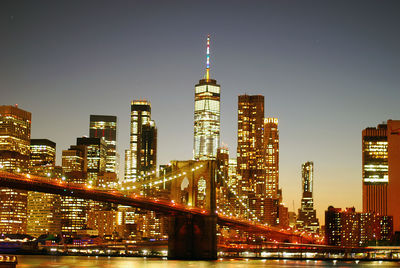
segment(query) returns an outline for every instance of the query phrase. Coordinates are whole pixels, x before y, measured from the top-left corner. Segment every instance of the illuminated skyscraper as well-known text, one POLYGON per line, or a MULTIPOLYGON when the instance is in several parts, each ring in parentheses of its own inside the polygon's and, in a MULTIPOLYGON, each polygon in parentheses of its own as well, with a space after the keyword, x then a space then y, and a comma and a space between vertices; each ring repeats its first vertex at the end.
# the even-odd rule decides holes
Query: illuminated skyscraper
MULTIPOLYGON (((87 158, 86 160, 87 149, 86 147, 81 145, 82 146, 71 145, 69 149, 67 150, 63 150, 62 153, 62 166, 65 173, 78 172, 85 173, 85 177, 86 177, 87 167, 87 158)), ((82 182, 75 182, 78 183, 85 183, 85 181, 80 181, 82 182)))
MULTIPOLYGON (((59 195, 28 191, 28 204, 27 208, 28 212, 27 230, 27 234, 37 237, 43 234, 49 233, 52 234, 57 234, 61 232, 60 204, 61 200, 59 195)), ((56 144, 50 140, 44 139, 31 139, 30 170, 31 173, 44 177, 51 181, 55 173, 56 144)))
POLYGON ((145 173, 153 170, 156 168, 157 146, 157 130, 154 122, 151 118, 151 107, 150 102, 141 100, 135 100, 131 102, 131 122, 130 145, 130 149, 125 152, 125 182, 132 182, 136 180, 141 176, 145 175, 145 173))
POLYGON ((388 179, 388 152, 387 129, 387 124, 381 124, 374 128, 367 128, 362 131, 362 157, 363 187, 363 212, 375 212, 383 215, 387 215, 387 189, 389 180, 388 179))
POLYGON ((248 196, 248 194, 253 193, 258 197, 265 196, 265 159, 264 136, 264 96, 260 95, 240 95, 238 98, 238 135, 237 158, 237 172, 242 178, 238 191, 248 196))
POLYGON ((300 229, 308 230, 313 232, 317 232, 319 228, 319 222, 316 216, 316 211, 314 210, 313 197, 313 190, 314 170, 314 166, 313 162, 308 162, 302 164, 302 189, 303 191, 301 203, 301 207, 299 210, 297 221, 297 227, 300 229))
POLYGON ((195 85, 195 98, 194 121, 194 160, 211 160, 216 159, 217 153, 217 148, 219 147, 220 131, 220 85, 218 85, 216 80, 210 78, 210 35, 207 38, 207 55, 206 74, 204 79, 201 79, 197 85, 195 85))
MULTIPOLYGON (((86 147, 86 162, 87 166, 86 171, 86 183, 93 187, 99 187, 104 185, 104 176, 106 168, 107 144, 103 138, 91 138, 83 137, 81 138, 77 138, 77 146, 82 146, 86 147)), ((87 203, 89 206, 88 210, 107 210, 111 209, 111 203, 99 202, 90 200, 87 203)))
MULTIPOLYGON (((88 204, 88 200, 65 196, 64 196, 63 195, 61 205, 61 223, 62 233, 67 236, 70 236, 74 233, 85 228, 86 224, 86 216, 88 204)), ((62 150, 62 166, 65 172, 66 180, 76 184, 85 184, 87 175, 87 147, 83 145, 78 146, 73 145, 67 150, 62 150)))
POLYGON ((268 200, 264 200, 266 193, 266 188, 265 178, 266 173, 265 166, 264 127, 264 96, 260 95, 240 95, 238 98, 238 134, 237 157, 237 173, 240 177, 237 182, 238 196, 247 203, 247 207, 240 213, 254 220, 261 219, 263 222, 270 221, 272 214, 276 214, 276 210, 272 208, 272 204, 276 201, 268 200))
POLYGON ((118 169, 119 157, 116 150, 117 126, 117 117, 108 115, 90 115, 90 123, 89 138, 104 138, 106 142, 107 146, 106 167, 106 172, 111 172, 118 173, 118 169))
MULTIPOLYGON (((18 108, 17 106, 0 106, 0 169, 12 172, 27 172, 29 167, 30 149, 31 117, 31 113, 18 108)), ((13 233, 26 233, 27 217, 27 191, 15 190, 7 188, 0 188, 0 233, 8 234, 13 233)))
POLYGON ((80 138, 77 138, 77 146, 85 146, 87 155, 86 154, 87 172, 87 181, 90 185, 97 186, 98 184, 98 177, 104 174, 106 167, 107 145, 104 139, 100 138, 89 138, 84 137, 80 138))
POLYGON ((53 167, 55 166, 56 147, 55 143, 47 139, 31 139, 30 148, 30 169, 31 171, 37 167, 41 170, 46 166, 53 167))
POLYGON ((393 226, 395 231, 400 231, 400 196, 400 169, 399 165, 400 161, 400 120, 388 120, 386 124, 381 124, 374 128, 370 127, 362 130, 362 160, 363 182, 363 212, 374 212, 383 215, 393 216, 393 226))
POLYGON ((278 198, 279 182, 279 142, 278 119, 276 118, 264 118, 264 137, 265 155, 266 181, 266 196, 273 198, 278 198))

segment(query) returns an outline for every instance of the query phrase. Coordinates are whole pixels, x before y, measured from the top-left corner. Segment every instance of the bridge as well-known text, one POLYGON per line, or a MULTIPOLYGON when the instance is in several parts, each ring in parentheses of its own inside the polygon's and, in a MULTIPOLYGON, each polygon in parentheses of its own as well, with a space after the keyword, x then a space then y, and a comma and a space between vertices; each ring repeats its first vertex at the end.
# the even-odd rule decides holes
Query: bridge
POLYGON ((313 243, 312 239, 304 235, 296 233, 290 230, 284 230, 276 227, 264 225, 256 222, 225 215, 216 211, 215 188, 216 168, 215 161, 203 161, 202 168, 195 168, 190 164, 176 163, 176 168, 170 175, 159 178, 143 179, 141 184, 135 181, 135 189, 141 185, 152 186, 171 181, 171 189, 178 189, 177 191, 171 190, 171 200, 141 195, 134 191, 121 191, 114 189, 95 188, 91 185, 69 183, 62 179, 46 178, 29 174, 22 174, 0 171, 0 187, 55 194, 67 196, 134 207, 162 213, 169 216, 168 237, 168 259, 217 259, 217 242, 216 225, 225 226, 250 233, 263 235, 267 237, 273 237, 280 242, 289 241, 293 243, 313 243), (195 193, 200 190, 196 187, 198 180, 204 180, 204 186, 209 190, 204 192, 203 198, 195 193), (188 180, 187 188, 181 189, 179 185, 188 180), (177 170, 185 170, 189 171, 181 171, 178 175, 177 170), (194 176, 197 171, 201 176, 194 176), (182 197, 187 203, 182 202, 182 197))

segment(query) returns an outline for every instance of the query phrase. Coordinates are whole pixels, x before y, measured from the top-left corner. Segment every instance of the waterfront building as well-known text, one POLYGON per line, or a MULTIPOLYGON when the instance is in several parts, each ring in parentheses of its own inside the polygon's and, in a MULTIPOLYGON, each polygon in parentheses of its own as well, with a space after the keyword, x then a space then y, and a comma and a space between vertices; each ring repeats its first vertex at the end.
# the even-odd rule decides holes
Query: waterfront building
MULTIPOLYGON (((61 230, 61 218, 60 211, 61 199, 59 195, 30 191, 28 192, 27 215, 28 218, 27 223, 27 234, 37 237, 43 234, 59 234, 61 230)), ((52 180, 55 178, 62 179, 60 175, 56 170, 55 164, 56 152, 56 143, 53 142, 47 139, 31 139, 30 168, 30 173, 43 177, 44 180, 52 180)))
POLYGON ((156 169, 157 160, 157 129, 153 120, 151 120, 151 106, 150 102, 143 100, 135 100, 131 102, 131 117, 130 140, 130 149, 125 151, 125 183, 133 182, 143 180, 148 174, 156 169))
POLYGON ((106 237, 111 237, 115 238, 118 237, 118 211, 106 211, 94 210, 88 212, 87 228, 90 230, 94 230, 97 231, 98 235, 103 238, 106 237))
MULTIPOLYGON (((11 172, 27 172, 29 168, 30 150, 31 118, 31 113, 18 108, 17 106, 3 106, 0 106, 0 170, 11 172)), ((27 191, 4 188, 0 188, 0 233, 7 234, 25 234, 27 225, 27 191)))
POLYGON ((325 210, 325 238, 328 245, 348 247, 353 247, 375 245, 380 241, 389 241, 393 233, 393 226, 392 217, 384 216, 374 213, 364 213, 356 212, 354 207, 348 208, 344 210, 330 206, 326 212, 325 210))
POLYGON ((207 38, 207 54, 206 73, 205 78, 201 79, 197 85, 195 85, 195 96, 194 119, 194 160, 212 160, 216 159, 217 153, 217 149, 219 148, 220 138, 220 86, 216 80, 210 78, 210 35, 207 38))
MULTIPOLYGON (((63 236, 71 236, 75 234, 80 230, 83 230, 86 226, 86 217, 88 200, 77 198, 67 196, 63 196, 61 200, 61 223, 63 236)), ((62 166, 65 172, 66 181, 77 184, 86 184, 87 180, 87 147, 82 145, 73 145, 67 150, 62 150, 62 166)))
POLYGON ((400 231, 400 199, 400 168, 398 164, 400 161, 400 120, 388 120, 387 123, 380 124, 375 128, 371 127, 367 128, 362 131, 362 163, 363 185, 363 212, 374 212, 383 215, 393 216, 393 225, 395 231, 400 231))
POLYGON ((117 117, 109 115, 90 115, 90 121, 89 138, 103 138, 107 144, 106 161, 105 172, 112 172, 117 173, 117 178, 119 171, 119 156, 117 152, 116 146, 117 136, 117 117))
POLYGON ((279 198, 278 194, 279 186, 279 142, 278 119, 276 118, 264 118, 264 136, 265 158, 266 180, 266 196, 272 198, 279 198))
POLYGON ((301 203, 301 207, 298 212, 297 224, 297 228, 300 229, 309 231, 317 233, 319 229, 319 222, 316 216, 316 210, 314 210, 313 195, 314 168, 314 162, 310 161, 302 164, 302 190, 303 190, 301 203))

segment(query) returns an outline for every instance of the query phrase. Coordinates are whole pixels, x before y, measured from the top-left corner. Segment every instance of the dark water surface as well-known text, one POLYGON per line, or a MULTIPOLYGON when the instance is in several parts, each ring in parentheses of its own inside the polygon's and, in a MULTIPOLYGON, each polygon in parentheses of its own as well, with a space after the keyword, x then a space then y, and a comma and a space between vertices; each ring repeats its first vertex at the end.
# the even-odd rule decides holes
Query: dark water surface
POLYGON ((215 261, 175 261, 162 259, 123 257, 67 256, 41 256, 19 255, 17 268, 44 268, 48 267, 53 268, 123 268, 127 267, 164 268, 181 268, 186 267, 215 268, 231 268, 254 267, 395 267, 400 266, 400 262, 387 262, 383 261, 365 262, 361 262, 351 261, 347 262, 333 261, 315 261, 311 260, 307 261, 283 260, 250 260, 240 259, 234 260, 230 259, 226 259, 215 261))

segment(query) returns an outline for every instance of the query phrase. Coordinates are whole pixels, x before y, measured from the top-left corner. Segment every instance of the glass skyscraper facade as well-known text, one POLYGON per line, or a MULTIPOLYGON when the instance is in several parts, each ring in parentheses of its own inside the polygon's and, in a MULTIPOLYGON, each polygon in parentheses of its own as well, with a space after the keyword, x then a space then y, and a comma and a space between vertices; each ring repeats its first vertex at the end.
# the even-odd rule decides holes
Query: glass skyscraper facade
POLYGON ((143 100, 135 100, 131 102, 131 117, 130 140, 130 149, 125 151, 125 182, 127 183, 134 182, 147 173, 156 169, 157 149, 157 130, 154 122, 151 118, 151 106, 150 102, 143 100))
POLYGON ((100 138, 88 138, 82 137, 84 138, 77 138, 77 146, 85 146, 87 155, 86 154, 87 174, 87 183, 93 186, 98 186, 98 178, 105 173, 106 167, 107 145, 104 139, 100 138))
POLYGON ((208 35, 207 44, 207 62, 206 75, 204 79, 201 79, 197 85, 195 85, 195 96, 194 119, 194 160, 215 160, 217 155, 217 149, 219 148, 220 136, 220 85, 218 85, 216 80, 209 78, 209 37, 208 35))

